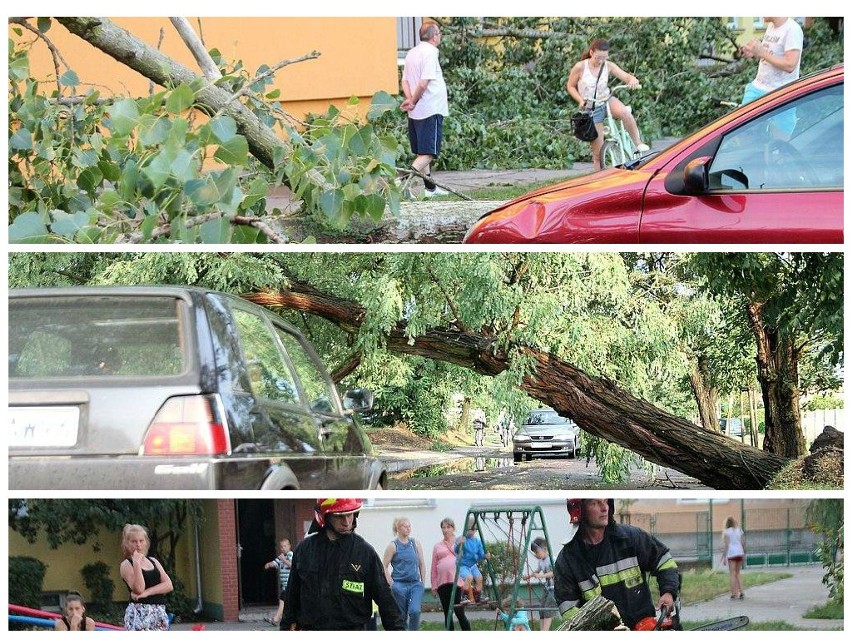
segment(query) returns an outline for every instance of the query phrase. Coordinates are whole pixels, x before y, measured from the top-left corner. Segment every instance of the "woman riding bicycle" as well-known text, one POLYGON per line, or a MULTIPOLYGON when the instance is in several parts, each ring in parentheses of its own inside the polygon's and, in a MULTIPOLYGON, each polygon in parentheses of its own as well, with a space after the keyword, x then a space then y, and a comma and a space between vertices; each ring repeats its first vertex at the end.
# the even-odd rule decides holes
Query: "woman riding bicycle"
POLYGON ((603 123, 606 117, 606 107, 607 101, 614 117, 622 121, 638 151, 643 152, 648 151, 649 147, 641 142, 638 126, 630 110, 617 98, 609 94, 608 82, 610 73, 631 88, 637 88, 640 84, 636 77, 624 71, 616 64, 608 60, 610 44, 605 39, 595 39, 584 53, 580 61, 572 67, 566 86, 566 90, 582 109, 592 110, 592 116, 599 135, 591 143, 595 172, 601 170, 601 151, 604 141, 603 123))

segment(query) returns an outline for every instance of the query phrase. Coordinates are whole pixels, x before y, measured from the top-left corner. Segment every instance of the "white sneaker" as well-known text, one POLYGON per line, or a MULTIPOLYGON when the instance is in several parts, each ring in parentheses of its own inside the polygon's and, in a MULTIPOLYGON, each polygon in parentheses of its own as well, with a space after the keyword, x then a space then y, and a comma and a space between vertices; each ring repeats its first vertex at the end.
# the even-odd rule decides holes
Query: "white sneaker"
POLYGON ((439 187, 437 187, 433 190, 424 189, 424 197, 429 198, 449 195, 449 192, 439 187))
POLYGON ((639 153, 643 153, 647 152, 651 149, 650 148, 647 144, 641 143, 636 146, 636 151, 639 153))

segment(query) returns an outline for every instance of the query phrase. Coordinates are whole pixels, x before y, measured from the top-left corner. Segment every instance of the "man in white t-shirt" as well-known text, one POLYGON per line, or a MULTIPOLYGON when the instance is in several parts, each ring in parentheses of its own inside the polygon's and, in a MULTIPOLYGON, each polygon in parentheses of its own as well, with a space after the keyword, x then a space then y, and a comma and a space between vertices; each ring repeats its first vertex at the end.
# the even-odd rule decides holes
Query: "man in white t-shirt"
MULTIPOLYGON (((442 137, 442 128, 443 118, 448 115, 447 91, 439 61, 438 48, 441 41, 441 33, 438 24, 432 22, 422 23, 419 33, 421 42, 406 55, 402 79, 402 87, 405 98, 400 108, 408 113, 408 134, 412 149, 416 157, 411 167, 424 175, 431 175, 430 167, 433 160, 439 155, 442 137)), ((445 190, 437 188, 431 180, 424 179, 426 197, 448 194, 445 190)))
POLYGON ((765 20, 768 24, 762 41, 754 40, 740 48, 743 57, 760 59, 756 78, 747 86, 741 104, 746 104, 771 91, 798 79, 803 45, 803 35, 802 28, 793 18, 783 17, 766 17, 765 20))

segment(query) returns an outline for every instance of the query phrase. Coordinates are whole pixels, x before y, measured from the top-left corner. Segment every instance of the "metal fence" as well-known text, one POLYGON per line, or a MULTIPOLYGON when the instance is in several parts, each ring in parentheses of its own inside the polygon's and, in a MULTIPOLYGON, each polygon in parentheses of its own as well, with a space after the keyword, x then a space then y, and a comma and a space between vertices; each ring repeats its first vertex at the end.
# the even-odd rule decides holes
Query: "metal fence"
MULTIPOLYGON (((746 552, 746 566, 780 566, 819 562, 816 553, 820 538, 806 527, 804 508, 752 508, 743 512, 741 526, 745 532, 746 552)), ((647 530, 669 547, 675 559, 684 566, 697 565, 718 565, 721 554, 721 531, 711 527, 711 509, 701 511, 683 512, 659 512, 652 514, 632 514, 624 522, 647 530)))

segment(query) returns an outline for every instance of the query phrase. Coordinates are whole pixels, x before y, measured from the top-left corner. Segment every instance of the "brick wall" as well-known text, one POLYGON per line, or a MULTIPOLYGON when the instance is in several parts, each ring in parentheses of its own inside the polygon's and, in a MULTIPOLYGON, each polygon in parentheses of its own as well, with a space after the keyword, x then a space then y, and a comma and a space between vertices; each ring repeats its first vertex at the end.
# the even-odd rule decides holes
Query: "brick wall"
POLYGON ((235 500, 218 500, 218 523, 220 565, 223 594, 223 611, 224 621, 239 621, 239 580, 236 547, 237 543, 236 536, 237 526, 235 500))

